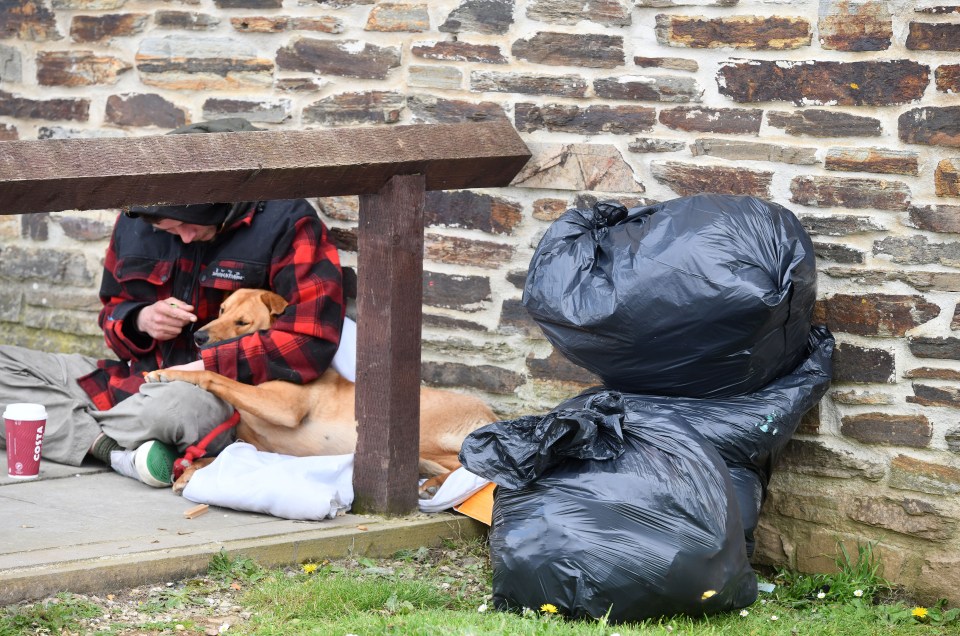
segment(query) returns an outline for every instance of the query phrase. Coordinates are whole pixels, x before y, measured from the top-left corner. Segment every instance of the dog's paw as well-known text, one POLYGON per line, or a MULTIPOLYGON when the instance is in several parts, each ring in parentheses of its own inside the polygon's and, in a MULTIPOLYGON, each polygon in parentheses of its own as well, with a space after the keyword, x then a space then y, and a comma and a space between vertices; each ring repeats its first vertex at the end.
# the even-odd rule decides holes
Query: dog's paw
POLYGON ((163 382, 167 381, 164 376, 161 370, 156 370, 144 374, 144 380, 148 383, 156 383, 163 382))
POLYGON ((423 487, 418 491, 419 499, 424 500, 428 500, 433 498, 436 494, 439 488, 439 487, 435 485, 431 485, 427 486, 425 483, 425 487, 423 487))

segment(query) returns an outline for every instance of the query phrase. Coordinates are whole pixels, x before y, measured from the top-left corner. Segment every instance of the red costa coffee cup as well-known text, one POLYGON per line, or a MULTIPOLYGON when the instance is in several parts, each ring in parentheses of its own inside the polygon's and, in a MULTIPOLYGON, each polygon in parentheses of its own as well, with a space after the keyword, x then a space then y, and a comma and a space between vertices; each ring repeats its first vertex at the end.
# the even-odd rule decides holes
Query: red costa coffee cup
POLYGON ((16 403, 7 405, 3 415, 5 424, 8 471, 9 477, 20 479, 38 478, 42 443, 47 416, 44 405, 31 403, 16 403))

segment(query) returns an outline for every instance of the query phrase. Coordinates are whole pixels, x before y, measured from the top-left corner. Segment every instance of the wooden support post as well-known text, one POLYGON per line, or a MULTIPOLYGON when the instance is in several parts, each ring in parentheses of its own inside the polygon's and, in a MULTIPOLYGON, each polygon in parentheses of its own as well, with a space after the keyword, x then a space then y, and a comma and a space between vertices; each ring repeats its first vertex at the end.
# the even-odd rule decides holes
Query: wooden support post
POLYGON ((358 418, 358 441, 354 471, 354 511, 395 515, 407 514, 417 509, 419 434, 423 245, 423 213, 426 183, 423 175, 394 176, 377 194, 360 196, 358 251, 358 325, 356 410, 358 418))

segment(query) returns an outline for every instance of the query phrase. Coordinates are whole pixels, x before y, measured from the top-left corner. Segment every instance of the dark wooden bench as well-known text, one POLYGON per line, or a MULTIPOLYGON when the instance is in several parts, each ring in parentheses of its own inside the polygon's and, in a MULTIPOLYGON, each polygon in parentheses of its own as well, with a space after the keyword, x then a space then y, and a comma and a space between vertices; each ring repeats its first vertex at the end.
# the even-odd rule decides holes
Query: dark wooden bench
POLYGON ((124 138, 0 142, 0 214, 120 208, 131 204, 186 203, 360 195, 358 242, 358 350, 357 405, 359 436, 354 477, 356 511, 403 515, 417 508, 416 494, 421 338, 423 215, 425 191, 507 186, 529 158, 529 151, 509 122, 440 124, 322 130, 245 132, 224 134, 166 135, 124 138))

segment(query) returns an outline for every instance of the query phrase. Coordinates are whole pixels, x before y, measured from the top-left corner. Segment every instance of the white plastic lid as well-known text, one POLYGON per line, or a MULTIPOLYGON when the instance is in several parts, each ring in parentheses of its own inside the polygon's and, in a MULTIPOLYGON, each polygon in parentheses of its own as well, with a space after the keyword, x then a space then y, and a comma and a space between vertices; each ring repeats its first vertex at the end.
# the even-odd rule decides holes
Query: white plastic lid
POLYGON ((45 420, 47 416, 44 405, 33 403, 15 403, 7 405, 2 418, 13 420, 32 421, 45 420))

